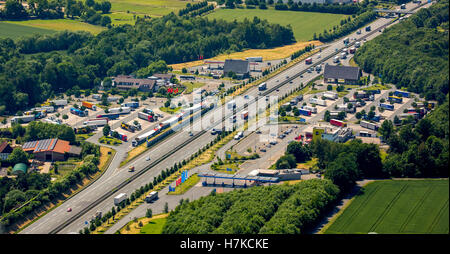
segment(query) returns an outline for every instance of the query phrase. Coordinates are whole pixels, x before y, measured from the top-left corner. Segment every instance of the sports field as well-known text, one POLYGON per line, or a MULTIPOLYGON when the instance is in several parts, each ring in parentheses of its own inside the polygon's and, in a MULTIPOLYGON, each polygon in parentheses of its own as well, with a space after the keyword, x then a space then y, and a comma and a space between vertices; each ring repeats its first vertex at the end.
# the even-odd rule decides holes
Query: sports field
POLYGON ((364 189, 364 193, 356 197, 351 203, 335 221, 325 232, 327 234, 333 234, 340 233, 349 234, 360 233, 365 234, 371 232, 386 234, 449 234, 449 181, 448 180, 396 180, 378 181, 368 184, 364 189))
POLYGON ((25 36, 31 35, 36 33, 39 34, 50 34, 55 32, 55 31, 27 26, 15 24, 4 22, 0 22, 0 38, 8 38, 15 39, 20 37, 25 36))
POLYGON ((34 28, 44 29, 58 31, 68 30, 73 31, 85 31, 90 32, 93 34, 97 34, 107 29, 106 27, 98 26, 79 21, 75 20, 67 19, 48 19, 50 20, 34 19, 36 20, 16 21, 6 21, 12 24, 21 25, 34 28))
POLYGON ((259 9, 219 9, 205 16, 211 19, 223 19, 229 21, 238 20, 236 21, 241 21, 247 18, 251 20, 256 16, 261 19, 266 19, 271 23, 276 23, 282 25, 286 25, 290 24, 293 30, 294 35, 297 41, 305 41, 312 40, 314 33, 318 34, 323 33, 324 29, 331 29, 335 26, 340 24, 340 20, 348 17, 348 15, 323 13, 288 11, 280 11, 272 9, 263 10, 259 9))

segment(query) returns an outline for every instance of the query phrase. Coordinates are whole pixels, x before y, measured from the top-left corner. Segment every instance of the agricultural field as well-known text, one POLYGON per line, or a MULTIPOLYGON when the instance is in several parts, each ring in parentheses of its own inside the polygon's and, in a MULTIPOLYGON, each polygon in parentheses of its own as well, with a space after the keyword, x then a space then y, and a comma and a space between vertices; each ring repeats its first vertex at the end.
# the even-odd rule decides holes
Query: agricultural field
POLYGON ((39 28, 32 27, 23 25, 15 24, 7 22, 0 22, 0 39, 3 38, 8 38, 15 39, 19 38, 23 36, 26 36, 34 34, 50 34, 56 32, 51 30, 39 28))
POLYGON ((346 234, 375 232, 385 234, 449 234, 449 181, 448 180, 398 180, 376 181, 364 187, 364 193, 356 197, 337 219, 323 233, 330 234, 342 233, 346 234))
POLYGON ((220 9, 207 15, 208 19, 223 19, 229 21, 238 20, 236 21, 241 21, 245 18, 251 19, 255 16, 261 19, 266 19, 271 23, 276 23, 284 26, 291 25, 295 37, 297 41, 308 41, 313 39, 314 33, 318 34, 323 32, 326 29, 332 29, 334 26, 339 25, 341 20, 348 17, 349 15, 322 13, 290 11, 280 11, 272 9, 263 10, 259 9, 220 9))
MULTIPOLYGON (((75 20, 65 19, 52 19, 48 20, 36 19, 34 20, 18 21, 14 21, 0 22, 0 27, 2 23, 10 24, 19 25, 26 27, 27 29, 31 29, 31 34, 34 28, 38 33, 50 33, 56 31, 61 31, 65 30, 76 31, 86 31, 91 33, 95 35, 107 29, 106 27, 102 27, 75 20), (38 31, 43 30, 43 32, 38 31)), ((0 38, 3 31, 0 28, 0 38)))
POLYGON ((113 13, 124 13, 133 15, 134 14, 144 14, 149 16, 158 17, 169 14, 171 12, 177 13, 178 10, 184 8, 187 3, 192 3, 198 1, 168 0, 110 0, 112 6, 110 11, 113 13))

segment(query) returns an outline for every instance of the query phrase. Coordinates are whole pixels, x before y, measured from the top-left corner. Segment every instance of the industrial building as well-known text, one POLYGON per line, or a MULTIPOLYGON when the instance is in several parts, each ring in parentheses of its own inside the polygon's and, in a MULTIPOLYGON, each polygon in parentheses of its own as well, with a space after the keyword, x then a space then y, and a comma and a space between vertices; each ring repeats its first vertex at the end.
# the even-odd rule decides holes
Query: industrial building
POLYGON ((117 88, 121 90, 128 90, 134 88, 138 89, 140 91, 147 92, 151 91, 156 92, 160 87, 169 85, 171 78, 175 75, 171 74, 154 74, 153 76, 146 78, 136 78, 130 75, 119 75, 116 77, 112 77, 112 86, 117 88))
POLYGON ((352 131, 353 132, 352 128, 344 127, 337 128, 323 127, 314 127, 313 130, 313 140, 316 139, 322 139, 332 141, 332 142, 343 143, 347 141, 351 138, 353 137, 352 131))
POLYGON ((362 73, 359 67, 343 66, 337 66, 326 64, 324 70, 324 82, 327 83, 344 84, 353 85, 357 85, 361 76, 362 76, 362 73))
POLYGON ((237 78, 241 79, 249 77, 250 71, 250 66, 249 61, 245 60, 226 59, 224 64, 223 71, 224 75, 227 76, 229 72, 232 72, 236 74, 237 78))
POLYGON ((26 152, 34 155, 34 158, 41 161, 58 161, 67 159, 68 156, 79 156, 81 153, 81 148, 79 147, 69 145, 69 141, 62 140, 55 138, 57 139, 48 139, 26 142, 21 148, 26 152))

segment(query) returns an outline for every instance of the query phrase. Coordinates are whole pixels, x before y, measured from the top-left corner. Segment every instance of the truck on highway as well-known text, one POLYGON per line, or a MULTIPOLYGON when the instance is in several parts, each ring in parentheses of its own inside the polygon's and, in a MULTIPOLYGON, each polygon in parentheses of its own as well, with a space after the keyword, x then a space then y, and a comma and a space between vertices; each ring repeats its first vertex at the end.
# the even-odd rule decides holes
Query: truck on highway
POLYGON ((135 167, 134 166, 130 166, 128 170, 128 172, 134 172, 135 171, 135 167))
POLYGON ((232 109, 236 108, 236 101, 234 100, 232 100, 227 103, 227 107, 228 109, 232 109))
POLYGON ((351 47, 350 49, 349 47, 349 52, 350 54, 354 54, 356 50, 356 48, 355 47, 351 47))
POLYGON ((406 4, 401 4, 400 9, 406 9, 406 4))
POLYGON ((20 123, 27 123, 35 120, 35 115, 26 115, 24 116, 17 116, 12 118, 11 120, 11 124, 20 123))
POLYGON ((341 60, 342 59, 346 59, 346 55, 348 55, 344 52, 343 51, 340 55, 341 60))
POLYGON ((358 48, 362 45, 361 44, 358 40, 356 43, 355 41, 355 47, 358 48))
POLYGON ((97 109, 96 105, 94 103, 86 102, 88 101, 84 101, 82 102, 82 106, 83 106, 92 110, 96 111, 97 109))
POLYGON ((344 44, 348 44, 350 40, 350 38, 348 37, 344 39, 343 42, 344 44))
POLYGON ((152 192, 148 194, 145 198, 145 200, 148 204, 149 203, 152 201, 157 199, 158 197, 158 192, 156 191, 152 191, 152 192))
POLYGON ((371 26, 367 26, 365 29, 366 33, 367 32, 371 31, 371 26))
POLYGON ((339 56, 335 56, 333 60, 333 63, 338 63, 339 61, 339 56))
POLYGON ((267 85, 266 82, 264 82, 258 86, 258 90, 261 91, 266 90, 267 89, 267 85))
POLYGON ((361 121, 360 124, 361 127, 373 130, 377 130, 378 129, 378 125, 376 124, 365 121, 361 121))
POLYGON ((241 113, 241 117, 243 120, 247 120, 249 115, 249 112, 248 111, 244 111, 241 113))
POLYGON ((348 124, 340 120, 335 119, 331 119, 330 122, 330 124, 335 126, 342 127, 346 127, 347 125, 348 124))
POLYGON ((119 205, 124 201, 127 199, 127 194, 125 193, 122 193, 118 194, 118 195, 114 197, 114 205, 118 206, 119 205))
POLYGON ((305 64, 312 64, 312 58, 310 57, 305 60, 305 64))

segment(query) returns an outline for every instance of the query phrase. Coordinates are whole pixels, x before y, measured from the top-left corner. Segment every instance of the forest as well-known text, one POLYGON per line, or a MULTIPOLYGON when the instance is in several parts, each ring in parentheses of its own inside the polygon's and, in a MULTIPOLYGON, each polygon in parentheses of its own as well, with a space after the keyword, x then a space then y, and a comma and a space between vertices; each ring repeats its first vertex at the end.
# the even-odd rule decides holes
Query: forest
POLYGON ((393 83, 399 88, 405 88, 409 91, 421 94, 428 100, 437 100, 440 104, 445 100, 445 96, 449 90, 449 1, 440 1, 429 8, 424 8, 398 24, 386 29, 381 35, 363 45, 355 54, 354 60, 364 71, 380 77, 384 83, 393 83))
POLYGON ((250 234, 269 233, 273 234, 298 233, 304 233, 310 230, 337 198, 340 190, 328 180, 313 179, 292 185, 277 185, 253 187, 249 189, 242 189, 220 194, 214 192, 207 196, 191 202, 184 202, 171 211, 163 230, 163 234, 250 234))
POLYGON ((122 74, 132 74, 146 68, 154 62, 162 60, 169 64, 197 60, 200 55, 207 59, 226 51, 238 51, 250 48, 262 48, 275 47, 293 43, 295 39, 291 28, 269 23, 257 18, 240 22, 228 22, 221 20, 210 20, 203 18, 181 18, 172 13, 166 16, 149 20, 139 19, 135 26, 127 25, 114 27, 95 36, 85 32, 64 32, 41 36, 37 35, 17 41, 8 39, 0 40, 0 115, 17 111, 32 106, 47 99, 54 94, 64 92, 77 85, 82 89, 91 88, 95 85, 99 85, 104 78, 122 74))

